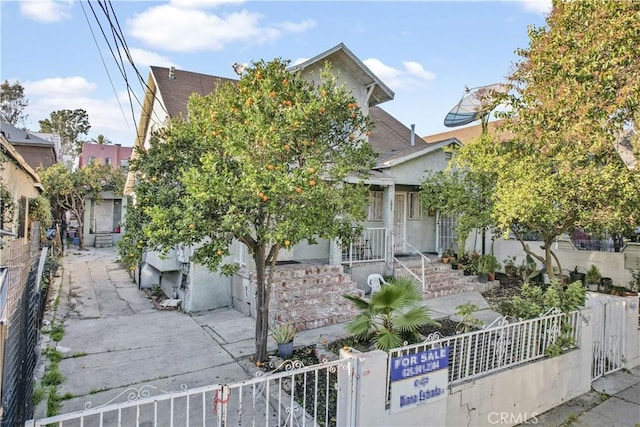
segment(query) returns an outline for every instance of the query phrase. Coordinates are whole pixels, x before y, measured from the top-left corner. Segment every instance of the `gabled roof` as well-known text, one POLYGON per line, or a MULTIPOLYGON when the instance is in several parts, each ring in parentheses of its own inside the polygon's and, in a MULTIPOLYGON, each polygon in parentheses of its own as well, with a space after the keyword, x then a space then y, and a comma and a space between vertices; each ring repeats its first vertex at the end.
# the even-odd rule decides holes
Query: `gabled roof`
POLYGON ((369 141, 373 149, 378 155, 376 168, 387 168, 407 161, 439 149, 447 145, 460 143, 455 139, 449 138, 444 140, 440 140, 430 143, 418 137, 414 134, 412 139, 412 130, 404 125, 388 113, 379 107, 372 107, 369 111, 370 116, 373 121, 374 125, 369 141))
POLYGON ((151 73, 157 86, 157 91, 161 94, 162 100, 169 116, 174 117, 187 112, 187 105, 189 97, 195 93, 202 95, 207 95, 213 92, 217 85, 227 82, 237 82, 237 80, 193 72, 167 68, 165 67, 151 66, 151 73))
POLYGON ((370 107, 394 99, 394 92, 387 86, 355 55, 342 43, 334 47, 308 60, 294 66, 290 67, 291 71, 303 70, 319 62, 340 62, 346 66, 350 73, 357 77, 361 81, 362 85, 368 88, 373 88, 370 98, 370 107))
MULTIPOLYGON (((481 135, 482 129, 481 124, 457 128, 453 130, 431 135, 424 136, 422 139, 428 143, 432 143, 452 138, 455 138, 463 144, 465 144, 473 139, 478 137, 481 135)), ((497 120, 488 123, 488 131, 491 132, 497 130, 503 121, 501 120, 497 120)))
POLYGON ((35 187, 42 191, 42 187, 39 176, 35 170, 28 164, 20 154, 14 147, 12 143, 6 138, 4 134, 0 134, 0 147, 3 153, 15 161, 20 168, 33 178, 35 187))
POLYGON ((21 145, 44 146, 50 147, 55 149, 55 143, 51 140, 41 138, 39 133, 31 132, 30 131, 18 128, 4 121, 0 123, 0 130, 7 140, 14 145, 21 145))

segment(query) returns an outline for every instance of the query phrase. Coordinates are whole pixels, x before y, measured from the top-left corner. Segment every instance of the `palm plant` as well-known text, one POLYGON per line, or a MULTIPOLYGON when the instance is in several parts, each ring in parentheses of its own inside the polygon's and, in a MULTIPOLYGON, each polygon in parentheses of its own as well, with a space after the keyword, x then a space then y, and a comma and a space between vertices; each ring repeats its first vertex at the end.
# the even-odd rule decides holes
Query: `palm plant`
POLYGON ((421 291, 415 283, 409 278, 394 278, 386 285, 382 286, 381 290, 371 295, 371 300, 357 296, 345 294, 343 296, 354 304, 361 312, 347 326, 346 330, 357 338, 363 340, 372 339, 376 348, 386 351, 402 346, 405 341, 416 343, 419 339, 419 331, 421 327, 430 324, 439 326, 439 323, 432 320, 428 308, 420 304, 423 300, 421 291))

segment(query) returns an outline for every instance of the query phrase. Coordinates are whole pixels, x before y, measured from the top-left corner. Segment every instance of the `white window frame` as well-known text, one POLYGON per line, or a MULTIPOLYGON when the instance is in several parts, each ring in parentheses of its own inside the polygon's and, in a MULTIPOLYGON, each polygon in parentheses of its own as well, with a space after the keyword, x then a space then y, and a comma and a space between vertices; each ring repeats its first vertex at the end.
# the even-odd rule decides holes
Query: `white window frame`
POLYGON ((408 203, 408 220, 422 220, 422 207, 420 203, 419 196, 419 192, 409 192, 408 203))
POLYGON ((384 191, 369 191, 368 221, 382 221, 383 217, 384 191))

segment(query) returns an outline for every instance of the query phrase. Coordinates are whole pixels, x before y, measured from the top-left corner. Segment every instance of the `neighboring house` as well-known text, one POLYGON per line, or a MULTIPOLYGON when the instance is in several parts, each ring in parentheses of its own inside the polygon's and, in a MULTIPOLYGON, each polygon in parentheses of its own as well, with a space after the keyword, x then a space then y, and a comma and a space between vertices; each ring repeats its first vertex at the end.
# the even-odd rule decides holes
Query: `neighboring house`
MULTIPOLYGON (((377 106, 393 99, 394 93, 376 76, 342 43, 333 48, 291 68, 307 76, 316 75, 328 60, 340 83, 345 83, 365 113, 370 115, 375 125, 369 140, 379 156, 377 164, 366 183, 371 186, 369 215, 362 237, 348 248, 340 248, 335 241, 319 241, 316 245, 301 244, 282 254, 278 261, 288 264, 318 262, 334 267, 340 275, 345 268, 361 289, 365 291, 367 275, 373 273, 393 273, 395 254, 418 252, 436 252, 442 248, 437 239, 442 232, 437 228, 438 218, 422 210, 418 201, 418 187, 426 170, 442 170, 447 166, 448 156, 442 148, 459 142, 451 138, 429 143, 416 137, 414 127, 408 128, 377 106)), ((167 259, 154 252, 145 253, 142 266, 135 279, 143 288, 159 284, 168 295, 177 294, 183 301, 183 310, 197 311, 232 305, 244 312, 255 314, 254 293, 254 266, 243 244, 234 244, 229 262, 237 262, 241 267, 238 273, 232 278, 208 271, 205 267, 188 262, 191 248, 180 248, 170 253, 167 259)), ((186 114, 187 100, 192 93, 207 94, 214 90, 217 84, 229 79, 167 68, 151 67, 135 145, 146 148, 153 132, 163 126, 169 118, 186 114)), ((131 193, 136 178, 131 172, 128 177, 125 192, 131 193)))
MULTIPOLYGON (((626 285, 632 280, 632 272, 640 269, 640 244, 631 242, 626 244, 620 252, 614 252, 612 243, 609 239, 591 238, 582 231, 571 236, 566 235, 560 236, 554 246, 554 250, 564 269, 566 274, 575 268, 585 270, 591 265, 597 265, 603 275, 612 279, 615 284, 626 285)), ((525 253, 519 241, 512 238, 504 238, 489 232, 485 234, 485 249, 487 253, 493 253, 501 263, 508 257, 516 257, 518 265, 525 259, 525 253)), ((451 137, 463 145, 481 136, 482 126, 478 124, 454 129, 446 132, 424 136, 423 140, 431 144, 451 137)), ((632 132, 625 132, 615 144, 615 148, 626 166, 631 170, 635 168, 637 161, 631 142, 632 132)), ((474 230, 468 237, 465 250, 481 252, 482 246, 482 233, 478 230, 474 230)), ((509 132, 498 130, 502 120, 488 122, 488 132, 496 132, 500 141, 507 141, 513 136, 509 132)), ((540 241, 528 240, 524 242, 540 254, 540 241)), ((538 268, 542 268, 542 264, 538 263, 538 268)))
POLYGON ((16 150, 29 165, 35 170, 41 168, 45 169, 52 165, 61 161, 61 154, 59 138, 54 134, 45 134, 17 128, 5 122, 1 122, 0 127, 2 135, 13 145, 16 150))
POLYGON ((78 167, 81 168, 95 162, 106 165, 111 165, 115 168, 118 167, 126 170, 128 169, 129 159, 131 158, 133 147, 124 147, 119 144, 106 144, 84 143, 80 154, 78 167))
MULTIPOLYGON (((121 195, 114 195, 112 191, 106 191, 101 194, 102 200, 98 203, 94 203, 92 199, 87 201, 84 217, 84 241, 86 246, 105 247, 111 247, 120 239, 124 232, 122 224, 126 211, 127 199, 121 195)), ((118 144, 113 145, 84 143, 79 158, 79 169, 95 162, 105 165, 112 165, 113 169, 120 168, 126 173, 128 169, 129 160, 133 151, 133 147, 123 147, 118 144)), ((67 223, 71 226, 71 218, 67 223)))

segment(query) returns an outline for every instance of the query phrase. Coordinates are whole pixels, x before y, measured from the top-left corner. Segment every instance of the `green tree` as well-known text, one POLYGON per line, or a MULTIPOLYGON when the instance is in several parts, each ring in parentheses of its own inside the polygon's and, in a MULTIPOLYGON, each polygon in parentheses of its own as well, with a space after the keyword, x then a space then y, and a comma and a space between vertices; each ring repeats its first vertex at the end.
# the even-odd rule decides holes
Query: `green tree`
POLYGON ((640 2, 603 1, 556 1, 544 27, 529 29, 530 47, 518 51, 522 58, 510 78, 512 91, 506 101, 508 106, 503 131, 511 135, 511 142, 504 143, 494 137, 476 140, 461 149, 457 160, 475 172, 496 173, 492 215, 499 228, 513 232, 522 243, 523 249, 544 264, 550 276, 554 276, 554 264, 561 272, 561 266, 551 247, 557 237, 578 228, 616 233, 637 226, 640 218, 639 180, 638 169, 628 170, 615 149, 618 139, 638 111, 640 96, 640 58, 637 54, 637 46, 640 41, 640 2), (529 249, 523 242, 523 232, 534 232, 541 236, 543 255, 529 249))
POLYGON ((26 120, 27 116, 24 112, 24 110, 28 105, 28 100, 24 94, 24 87, 17 81, 11 85, 7 79, 0 86, 0 120, 1 120, 15 126, 17 124, 26 120))
POLYGON ((112 143, 112 141, 110 140, 105 136, 101 134, 100 134, 96 137, 91 139, 91 142, 94 143, 102 145, 107 145, 112 143))
POLYGON ((423 298, 422 291, 411 278, 393 278, 378 291, 372 294, 370 300, 354 295, 346 294, 342 296, 352 302, 361 312, 347 326, 347 331, 362 340, 373 339, 376 347, 385 351, 402 346, 404 341, 417 342, 420 328, 429 324, 440 325, 431 319, 429 308, 421 305, 423 298))
POLYGON ((456 218, 455 230, 457 238, 457 248, 458 256, 463 257, 465 250, 465 242, 470 232, 474 229, 483 230, 490 226, 494 225, 491 214, 492 210, 492 194, 495 183, 495 177, 493 173, 487 173, 471 171, 462 171, 451 167, 445 170, 427 174, 421 183, 420 192, 420 198, 421 204, 429 209, 436 210, 445 215, 456 218))
POLYGON ((83 141, 80 135, 87 135, 90 128, 88 113, 84 109, 66 110, 61 110, 53 111, 48 119, 39 120, 40 132, 56 133, 61 136, 63 153, 66 154, 76 156, 81 152, 83 141))
POLYGON ((368 173, 374 162, 374 154, 366 138, 370 122, 345 86, 339 86, 328 65, 320 72, 316 84, 287 69, 288 61, 277 59, 269 62, 256 61, 236 84, 222 84, 209 96, 191 96, 188 107, 188 121, 177 119, 154 136, 148 149, 141 152, 132 165, 138 176, 133 223, 141 227, 132 230, 127 216, 127 230, 131 230, 130 238, 121 247, 121 253, 131 261, 144 248, 166 248, 181 244, 197 245, 192 260, 204 264, 214 271, 221 267, 223 272, 230 273, 234 266, 225 264, 224 259, 234 238, 246 245, 255 262, 257 275, 255 361, 266 360, 267 349, 269 298, 273 271, 279 252, 306 240, 313 244, 318 238, 350 239, 354 233, 352 225, 366 218, 367 189, 361 181, 368 173), (349 177, 357 184, 346 184, 349 177))
POLYGON ((44 189, 44 195, 49 199, 54 210, 61 212, 69 211, 78 219, 78 232, 80 239, 80 249, 84 249, 83 229, 84 225, 83 221, 87 200, 91 199, 95 202, 102 201, 102 191, 110 190, 116 194, 122 194, 124 182, 124 176, 120 170, 113 170, 110 166, 95 164, 73 171, 61 163, 57 163, 46 169, 39 172, 44 189))

